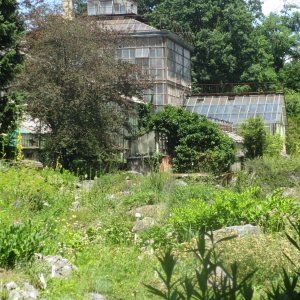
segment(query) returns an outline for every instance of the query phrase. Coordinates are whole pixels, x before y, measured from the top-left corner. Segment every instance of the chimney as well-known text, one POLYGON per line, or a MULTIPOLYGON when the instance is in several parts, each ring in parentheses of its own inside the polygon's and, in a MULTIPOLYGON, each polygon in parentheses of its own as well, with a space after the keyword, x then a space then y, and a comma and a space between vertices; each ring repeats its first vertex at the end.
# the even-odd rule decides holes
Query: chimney
POLYGON ((73 19, 74 17, 74 11, 73 0, 62 0, 62 16, 67 19, 73 19))

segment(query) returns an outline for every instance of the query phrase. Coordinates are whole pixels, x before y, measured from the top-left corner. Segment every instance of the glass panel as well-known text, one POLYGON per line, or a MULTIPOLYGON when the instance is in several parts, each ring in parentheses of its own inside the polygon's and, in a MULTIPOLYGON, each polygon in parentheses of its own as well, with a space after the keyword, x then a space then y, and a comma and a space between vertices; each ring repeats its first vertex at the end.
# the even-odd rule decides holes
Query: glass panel
POLYGON ((248 105, 241 105, 240 113, 246 113, 248 110, 248 105))
POLYGON ((266 104, 266 108, 265 111, 268 112, 272 112, 273 106, 273 104, 266 104))
POLYGON ((183 47, 177 44, 175 44, 175 51, 179 53, 179 54, 183 54, 183 47))
POLYGON ((209 105, 203 105, 201 109, 201 113, 203 114, 207 114, 209 107, 209 105))
POLYGON ((240 114, 239 117, 239 121, 243 122, 246 118, 246 114, 240 114))
POLYGON ((190 51, 186 49, 184 49, 184 56, 188 59, 190 59, 190 51))
POLYGON ((153 68, 162 68, 163 66, 163 60, 161 59, 151 59, 150 62, 150 67, 153 68))
POLYGON ((218 114, 222 114, 224 111, 225 107, 223 106, 221 106, 219 105, 216 112, 218 114))
POLYGON ((135 51, 135 57, 139 58, 144 57, 149 57, 149 48, 137 48, 135 51))
POLYGON ((231 122, 232 122, 236 123, 238 119, 238 114, 232 114, 230 118, 231 122))
POLYGON ((259 113, 263 113, 265 109, 265 104, 258 104, 258 107, 257 112, 259 113))
POLYGON ((233 109, 233 106, 231 105, 226 105, 224 112, 225 113, 231 113, 233 109))
POLYGON ((122 52, 122 58, 126 59, 129 58, 130 58, 130 50, 128 49, 123 49, 122 52))
POLYGON ((239 113, 240 109, 240 105, 234 105, 233 108, 233 113, 239 113))
POLYGON ((216 105, 211 105, 209 111, 209 113, 210 115, 215 113, 217 109, 218 106, 216 105))
POLYGON ((257 105, 255 104, 251 104, 249 108, 249 113, 255 113, 257 108, 257 105))
POLYGON ((268 121, 271 120, 271 114, 266 114, 265 112, 264 116, 264 120, 268 121))

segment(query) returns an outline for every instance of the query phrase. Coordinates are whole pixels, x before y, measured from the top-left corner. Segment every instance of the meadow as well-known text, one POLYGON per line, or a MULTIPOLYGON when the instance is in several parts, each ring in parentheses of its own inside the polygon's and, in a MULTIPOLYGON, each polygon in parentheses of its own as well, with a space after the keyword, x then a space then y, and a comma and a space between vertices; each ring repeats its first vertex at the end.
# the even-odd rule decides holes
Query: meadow
MULTIPOLYGON (((299 272, 300 260, 299 252, 288 237, 297 240, 297 233, 292 225, 299 222, 299 202, 300 158, 265 158, 247 162, 244 171, 239 172, 228 186, 223 187, 215 177, 178 179, 170 174, 152 172, 146 176, 130 172, 118 172, 100 175, 91 182, 66 171, 47 168, 41 170, 0 163, 0 268, 1 285, 12 280, 18 284, 27 281, 37 289, 42 299, 89 299, 89 293, 99 293, 109 299, 161 299, 162 297, 150 292, 151 287, 160 291, 167 291, 159 275, 162 270, 157 256, 161 258, 171 249, 172 257, 177 261, 172 275, 174 279, 193 278, 195 268, 201 270, 201 260, 191 253, 201 238, 199 232, 212 232, 229 226, 250 224, 259 228, 260 233, 244 235, 224 240, 216 244, 213 248, 224 268, 230 269, 234 263, 238 263, 238 279, 252 273, 251 280, 254 291, 253 299, 267 298, 267 292, 282 281, 284 268, 289 277, 299 272), (66 278, 53 278, 50 271, 35 258, 35 252, 45 255, 60 255, 79 268, 66 278), (41 281, 41 273, 45 277, 46 287, 41 281)), ((215 240, 231 235, 221 231, 221 238, 216 233, 215 240)), ((181 281, 175 288, 182 292, 184 288, 181 281)), ((7 293, 2 289, 1 299, 7 299, 7 293)), ((239 293, 235 299, 245 299, 239 293)))

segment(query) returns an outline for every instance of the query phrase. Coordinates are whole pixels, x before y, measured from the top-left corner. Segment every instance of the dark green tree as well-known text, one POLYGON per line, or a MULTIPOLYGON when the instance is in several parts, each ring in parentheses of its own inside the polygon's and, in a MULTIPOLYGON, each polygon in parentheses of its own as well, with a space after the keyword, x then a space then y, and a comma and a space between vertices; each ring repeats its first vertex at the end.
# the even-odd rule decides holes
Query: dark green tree
POLYGON ((247 2, 240 0, 213 1, 197 0, 193 1, 185 0, 163 0, 150 7, 150 12, 146 15, 153 25, 175 31, 185 34, 189 33, 193 36, 195 49, 193 57, 194 79, 197 83, 212 83, 235 82, 240 81, 242 74, 253 64, 253 60, 256 50, 256 44, 253 43, 252 34, 254 28, 253 24, 259 13, 261 5, 260 1, 251 1, 247 2))
POLYGON ((60 160, 64 168, 71 168, 75 161, 81 160, 90 163, 109 160, 118 152, 118 148, 122 145, 119 139, 124 129, 128 124, 129 116, 132 111, 132 107, 129 100, 134 96, 140 96, 142 91, 145 87, 143 74, 138 66, 126 63, 115 59, 115 52, 123 38, 117 33, 101 30, 99 24, 81 17, 73 20, 65 20, 60 17, 49 15, 28 37, 28 46, 31 59, 27 60, 25 71, 20 82, 28 95, 28 111, 31 116, 38 119, 50 129, 46 141, 45 150, 54 156, 53 161, 60 160))
POLYGON ((0 145, 2 156, 5 142, 6 143, 4 136, 10 133, 15 127, 20 113, 21 103, 21 98, 14 95, 9 95, 8 91, 10 83, 14 78, 22 69, 23 57, 20 51, 20 40, 22 35, 23 29, 22 23, 20 22, 17 11, 18 5, 16 0, 1 0, 0 3, 0 136, 0 145))
POLYGON ((158 112, 153 118, 153 126, 158 132, 164 134, 167 138, 167 153, 171 156, 174 170, 180 172, 212 171, 216 173, 220 173, 229 169, 234 160, 234 146, 232 141, 219 129, 217 125, 211 122, 205 117, 192 113, 181 107, 166 106, 164 112, 158 112))
MULTIPOLYGON (((298 31, 293 31, 293 29, 288 27, 288 20, 287 16, 283 16, 276 14, 270 14, 263 22, 260 27, 261 34, 265 36, 269 42, 266 46, 267 46, 266 51, 273 56, 273 64, 275 69, 277 73, 284 67, 285 63, 292 59, 296 59, 300 57, 300 52, 299 48, 300 44, 300 36, 298 31)), ((294 17, 290 16, 290 20, 294 17)))
POLYGON ((250 118, 245 121, 241 126, 240 131, 241 136, 244 138, 244 146, 246 153, 246 157, 253 159, 253 158, 263 156, 264 151, 266 144, 267 134, 266 130, 264 126, 264 122, 260 117, 256 117, 254 118, 250 118))

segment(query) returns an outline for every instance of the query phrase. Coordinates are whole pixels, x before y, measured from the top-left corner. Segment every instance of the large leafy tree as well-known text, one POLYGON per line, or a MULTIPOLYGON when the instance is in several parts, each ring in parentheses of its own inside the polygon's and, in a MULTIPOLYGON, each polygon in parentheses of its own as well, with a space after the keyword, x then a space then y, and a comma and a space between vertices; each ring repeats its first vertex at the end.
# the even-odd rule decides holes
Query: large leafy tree
POLYGON ((205 117, 192 113, 181 107, 166 106, 164 111, 154 115, 153 120, 154 129, 167 137, 167 149, 168 153, 172 158, 173 167, 175 171, 182 172, 212 171, 218 173, 220 173, 229 169, 234 160, 234 146, 232 141, 219 129, 217 125, 211 122, 205 117))
POLYGON ((38 119, 49 128, 45 147, 49 153, 53 153, 55 160, 59 158, 64 167, 69 168, 75 160, 79 159, 87 161, 106 160, 117 151, 119 135, 127 125, 128 116, 131 112, 131 105, 129 100, 134 96, 139 96, 144 87, 143 80, 143 75, 138 67, 115 59, 116 48, 120 45, 122 38, 119 34, 105 30, 98 22, 79 18, 72 20, 66 20, 57 16, 48 16, 38 27, 29 34, 28 39, 29 52, 24 75, 21 81, 24 88, 28 93, 28 110, 31 116, 38 119))
POLYGON ((13 0, 1 0, 0 3, 0 135, 0 145, 2 155, 5 142, 4 136, 8 134, 15 128, 21 109, 21 98, 14 95, 9 95, 8 92, 9 85, 16 75, 22 68, 23 57, 20 51, 20 41, 23 30, 23 26, 18 17, 17 8, 17 1, 13 0))
POLYGON ((150 12, 146 15, 154 25, 176 31, 180 28, 179 34, 191 33, 194 39, 194 46, 195 46, 193 59, 194 73, 194 80, 199 83, 209 83, 238 82, 245 70, 249 68, 252 64, 252 59, 256 50, 256 46, 252 40, 253 24, 257 17, 261 12, 261 5, 260 1, 254 1, 246 2, 242 0, 230 0, 222 1, 214 0, 210 1, 200 0, 191 1, 187 0, 162 0, 153 5, 148 0, 148 9, 150 12))

